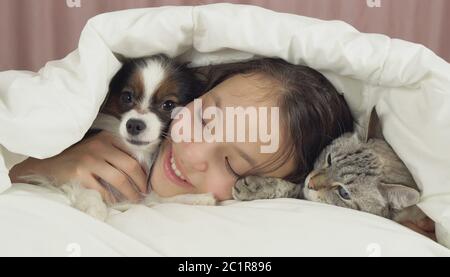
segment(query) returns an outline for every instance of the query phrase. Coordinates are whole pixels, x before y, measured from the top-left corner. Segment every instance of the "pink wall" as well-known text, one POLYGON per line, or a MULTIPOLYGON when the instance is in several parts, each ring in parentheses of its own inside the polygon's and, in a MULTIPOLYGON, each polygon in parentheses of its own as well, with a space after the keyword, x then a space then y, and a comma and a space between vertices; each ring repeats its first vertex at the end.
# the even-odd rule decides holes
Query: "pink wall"
MULTIPOLYGON (((129 8, 148 7, 166 5, 193 5, 223 2, 211 0, 168 0, 164 1, 134 0, 81 0, 81 7, 69 8, 64 0, 0 0, 0 70, 15 69, 37 70, 44 65, 46 61, 61 58, 76 48, 79 35, 87 19, 99 13, 129 8)), ((325 19, 337 19, 346 21, 364 32, 384 33, 392 37, 400 38, 424 44, 446 60, 450 62, 450 39, 447 33, 450 26, 450 0, 381 0, 381 8, 369 8, 364 0, 243 0, 241 1, 227 1, 233 3, 252 4, 283 12, 293 13, 325 19)))

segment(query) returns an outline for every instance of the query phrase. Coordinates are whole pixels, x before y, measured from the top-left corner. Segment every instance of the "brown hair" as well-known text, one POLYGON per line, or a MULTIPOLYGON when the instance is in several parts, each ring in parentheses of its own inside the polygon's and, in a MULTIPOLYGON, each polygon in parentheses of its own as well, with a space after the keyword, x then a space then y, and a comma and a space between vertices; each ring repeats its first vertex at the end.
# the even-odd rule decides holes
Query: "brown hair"
MULTIPOLYGON (((270 163, 272 170, 281 166, 288 159, 292 156, 295 162, 296 170, 283 178, 294 183, 303 183, 306 176, 313 168, 315 160, 323 149, 335 139, 344 133, 353 131, 353 119, 349 108, 344 98, 326 78, 319 72, 306 66, 292 64, 280 59, 262 58, 245 62, 234 63, 197 68, 196 71, 206 84, 206 91, 210 90, 220 83, 233 76, 239 74, 259 73, 270 77, 279 83, 281 87, 278 92, 278 103, 288 138, 284 148, 270 163)), ((267 169, 267 163, 252 170, 248 175, 256 175, 261 174, 263 169, 267 169)))

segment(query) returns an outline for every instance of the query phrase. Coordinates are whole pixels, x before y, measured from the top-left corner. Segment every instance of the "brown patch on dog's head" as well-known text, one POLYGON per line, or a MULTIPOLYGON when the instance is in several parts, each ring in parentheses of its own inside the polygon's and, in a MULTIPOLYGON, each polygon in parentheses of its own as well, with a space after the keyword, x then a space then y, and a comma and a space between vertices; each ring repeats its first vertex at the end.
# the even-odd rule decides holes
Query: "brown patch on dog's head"
POLYGON ((139 68, 139 62, 136 60, 127 60, 113 78, 110 83, 108 94, 105 104, 102 108, 101 112, 112 115, 119 119, 120 119, 122 114, 134 108, 144 95, 144 86, 142 74, 139 68), (132 103, 126 103, 125 100, 129 94, 132 98, 132 103))

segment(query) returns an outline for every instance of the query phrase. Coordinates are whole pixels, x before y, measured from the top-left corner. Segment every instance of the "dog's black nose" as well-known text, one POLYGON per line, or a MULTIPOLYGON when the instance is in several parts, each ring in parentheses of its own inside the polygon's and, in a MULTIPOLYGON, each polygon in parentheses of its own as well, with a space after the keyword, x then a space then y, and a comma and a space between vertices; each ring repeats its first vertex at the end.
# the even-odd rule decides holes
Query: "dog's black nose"
POLYGON ((127 131, 129 134, 134 136, 140 134, 146 128, 146 124, 141 120, 135 119, 129 119, 126 124, 127 131))

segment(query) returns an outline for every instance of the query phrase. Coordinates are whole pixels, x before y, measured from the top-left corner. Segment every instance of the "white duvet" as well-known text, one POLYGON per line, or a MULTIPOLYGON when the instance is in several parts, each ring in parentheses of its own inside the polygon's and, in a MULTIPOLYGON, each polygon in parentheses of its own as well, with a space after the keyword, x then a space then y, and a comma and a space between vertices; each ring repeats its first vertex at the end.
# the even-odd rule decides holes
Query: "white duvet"
POLYGON ((0 72, 0 193, 0 255, 54 255, 58 256, 139 255, 199 256, 203 255, 262 256, 348 255, 357 256, 428 255, 450 256, 449 250, 393 222, 364 213, 292 199, 269 200, 244 203, 230 201, 219 207, 199 207, 165 204, 152 208, 136 207, 123 214, 117 213, 106 223, 98 222, 68 206, 65 199, 39 188, 21 184, 11 185, 7 170, 28 156, 44 158, 57 154, 82 138, 94 119, 105 96, 110 78, 120 66, 112 52, 134 57, 162 53, 193 61, 194 66, 248 59, 256 55, 279 57, 296 64, 305 64, 323 72, 345 96, 356 118, 361 121, 373 105, 377 106, 386 138, 409 168, 423 192, 420 207, 437 222, 440 242, 450 246, 450 109, 450 65, 423 46, 374 34, 363 34, 341 21, 325 21, 287 14, 282 14, 251 6, 217 4, 197 7, 167 7, 121 11, 97 16, 89 21, 81 35, 78 49, 62 60, 50 62, 37 73, 12 71, 0 72))

